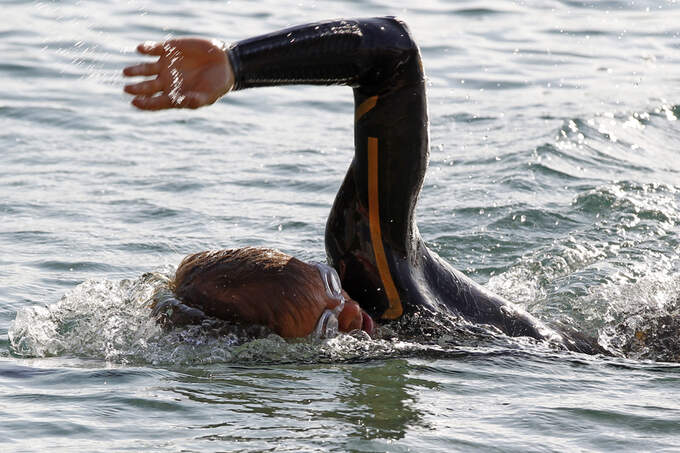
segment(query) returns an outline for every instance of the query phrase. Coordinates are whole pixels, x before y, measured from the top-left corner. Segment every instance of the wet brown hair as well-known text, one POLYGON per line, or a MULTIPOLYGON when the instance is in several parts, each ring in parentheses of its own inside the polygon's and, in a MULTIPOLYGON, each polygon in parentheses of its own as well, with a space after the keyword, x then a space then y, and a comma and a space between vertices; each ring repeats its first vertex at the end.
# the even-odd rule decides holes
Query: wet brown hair
POLYGON ((248 247, 239 249, 200 252, 186 257, 178 267, 173 284, 173 292, 187 305, 199 308, 209 315, 223 319, 248 324, 264 325, 283 337, 300 337, 308 335, 310 326, 314 326, 326 305, 318 295, 326 293, 316 268, 277 250, 248 247))

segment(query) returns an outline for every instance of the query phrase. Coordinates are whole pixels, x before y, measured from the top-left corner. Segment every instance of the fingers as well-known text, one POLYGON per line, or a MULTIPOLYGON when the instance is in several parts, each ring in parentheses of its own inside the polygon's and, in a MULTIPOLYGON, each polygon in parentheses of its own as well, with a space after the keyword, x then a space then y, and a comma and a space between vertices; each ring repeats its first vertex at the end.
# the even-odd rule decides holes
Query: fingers
POLYGON ((152 95, 162 90, 163 86, 162 82, 157 78, 156 79, 148 80, 133 84, 126 85, 124 88, 124 91, 130 94, 137 95, 152 95))
POLYGON ((161 110, 176 107, 176 105, 169 96, 164 94, 157 96, 152 97, 146 96, 138 96, 132 99, 132 103, 134 106, 142 110, 161 110))
POLYGON ((174 108, 181 108, 196 109, 200 107, 214 103, 215 101, 205 94, 201 93, 189 93, 186 95, 173 98, 165 94, 155 96, 137 95, 132 101, 133 105, 142 110, 160 110, 174 108))
POLYGON ((164 49, 165 43, 161 43, 157 42, 148 41, 137 46, 137 50, 138 52, 146 55, 159 56, 163 55, 165 51, 164 49))
POLYGON ((123 72, 125 76, 150 76, 159 74, 161 67, 159 62, 152 63, 144 63, 131 66, 124 68, 123 72))

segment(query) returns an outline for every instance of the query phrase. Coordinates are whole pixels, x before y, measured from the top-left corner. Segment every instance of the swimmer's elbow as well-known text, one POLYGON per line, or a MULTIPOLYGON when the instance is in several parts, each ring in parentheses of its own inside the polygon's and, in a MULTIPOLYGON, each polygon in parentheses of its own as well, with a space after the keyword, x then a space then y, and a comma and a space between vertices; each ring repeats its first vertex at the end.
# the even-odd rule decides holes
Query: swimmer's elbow
POLYGON ((365 20, 364 25, 365 38, 364 57, 366 71, 361 78, 361 86, 373 86, 380 85, 388 87, 423 81, 424 77, 420 53, 418 46, 405 22, 395 17, 384 17, 365 20))
POLYGON ((396 17, 385 17, 378 20, 382 23, 379 26, 382 33, 382 38, 386 40, 386 45, 390 45, 396 52, 411 53, 414 51, 418 51, 418 47, 413 37, 407 24, 402 20, 396 17))

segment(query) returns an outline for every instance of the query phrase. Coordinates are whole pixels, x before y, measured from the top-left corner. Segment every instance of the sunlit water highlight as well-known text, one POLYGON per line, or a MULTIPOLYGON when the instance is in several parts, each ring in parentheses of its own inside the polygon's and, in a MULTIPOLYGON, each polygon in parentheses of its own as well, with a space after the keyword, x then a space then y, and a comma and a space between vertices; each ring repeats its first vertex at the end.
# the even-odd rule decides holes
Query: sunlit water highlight
POLYGON ((114 4, 92 0, 73 2, 11 0, 3 4, 0 110, 0 188, 0 405, 2 450, 264 451, 638 450, 673 451, 680 441, 680 367, 679 159, 680 8, 676 1, 524 2, 428 1, 395 7, 392 2, 233 2, 133 0, 114 4), (352 99, 348 88, 269 88, 238 93, 205 110, 142 114, 127 106, 120 69, 138 59, 132 53, 137 42, 187 34, 234 40, 301 22, 333 17, 390 14, 405 18, 420 43, 428 79, 432 142, 430 167, 418 209, 420 229, 429 246, 456 267, 550 323, 572 327, 597 337, 613 357, 587 357, 523 339, 513 339, 452 319, 412 319, 382 329, 378 339, 353 334, 326 341, 284 341, 270 334, 253 341, 237 328, 212 321, 190 328, 163 330, 149 316, 149 306, 185 254, 201 250, 256 245, 279 248, 304 260, 324 260, 324 221, 352 154, 352 99))

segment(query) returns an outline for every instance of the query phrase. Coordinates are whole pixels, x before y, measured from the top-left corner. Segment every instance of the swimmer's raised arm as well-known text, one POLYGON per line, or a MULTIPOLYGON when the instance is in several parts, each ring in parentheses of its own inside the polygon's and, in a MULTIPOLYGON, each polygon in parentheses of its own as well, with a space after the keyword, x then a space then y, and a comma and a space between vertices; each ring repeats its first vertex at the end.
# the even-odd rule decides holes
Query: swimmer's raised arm
POLYGON ((392 90, 409 83, 422 82, 422 68, 417 64, 415 72, 406 62, 410 59, 419 61, 418 51, 410 37, 404 24, 393 18, 371 18, 371 19, 327 21, 298 26, 237 42, 225 50, 218 42, 195 38, 172 39, 161 43, 145 43, 137 47, 141 54, 160 57, 157 62, 133 65, 124 69, 124 76, 154 76, 156 78, 125 86, 125 91, 136 96, 132 102, 138 108, 148 110, 175 108, 196 108, 211 104, 229 91, 252 87, 294 84, 346 85, 366 91, 366 95, 375 95, 387 86, 392 90))
POLYGON ((232 89, 234 82, 234 75, 228 58, 221 43, 198 38, 180 38, 158 43, 142 43, 137 48, 138 52, 147 55, 160 57, 156 62, 138 64, 124 68, 124 76, 155 76, 155 78, 125 86, 124 91, 135 96, 131 103, 142 110, 157 110, 173 108, 196 108, 211 104, 232 89))

